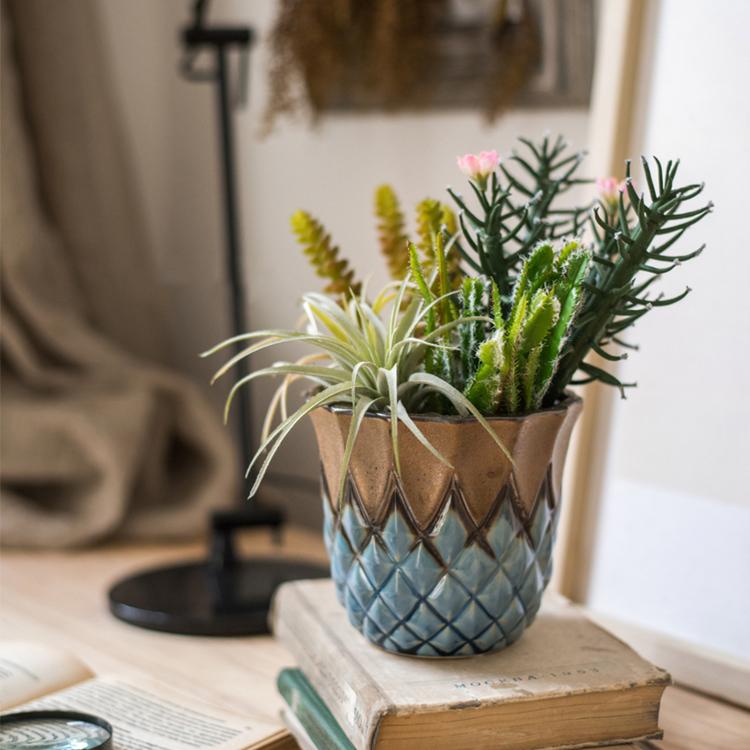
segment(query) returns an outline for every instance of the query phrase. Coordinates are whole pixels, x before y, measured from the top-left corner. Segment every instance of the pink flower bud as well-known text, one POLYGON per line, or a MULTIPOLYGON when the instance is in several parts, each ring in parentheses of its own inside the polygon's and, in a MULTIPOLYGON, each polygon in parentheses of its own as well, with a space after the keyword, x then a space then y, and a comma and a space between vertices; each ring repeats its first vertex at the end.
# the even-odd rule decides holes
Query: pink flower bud
POLYGON ((457 163, 459 168, 467 177, 476 178, 480 171, 480 166, 478 157, 473 154, 466 154, 462 157, 457 157, 457 163))
POLYGON ((461 157, 457 157, 457 163, 459 168, 466 176, 480 184, 480 186, 484 187, 488 178, 497 167, 500 161, 498 153, 495 149, 491 151, 482 151, 478 155, 472 154, 466 154, 461 157))
POLYGON ((625 181, 620 181, 615 177, 612 176, 604 178, 598 178, 596 181, 596 186, 604 203, 614 204, 618 202, 620 193, 624 193, 626 185, 625 181))
POLYGON ((485 177, 489 176, 497 167, 500 161, 498 153, 495 149, 490 151, 482 151, 478 156, 480 171, 485 177))

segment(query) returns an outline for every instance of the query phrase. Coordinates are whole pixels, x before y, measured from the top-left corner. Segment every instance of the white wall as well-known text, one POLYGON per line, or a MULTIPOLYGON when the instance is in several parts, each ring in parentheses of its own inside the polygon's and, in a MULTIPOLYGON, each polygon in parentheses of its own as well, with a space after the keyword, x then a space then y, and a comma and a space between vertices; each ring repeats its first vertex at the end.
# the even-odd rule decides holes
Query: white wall
MULTIPOLYGON (((300 207, 321 216, 361 275, 372 275, 374 284, 386 280, 377 249, 371 209, 374 186, 384 181, 392 182, 409 210, 424 196, 442 197, 445 184, 462 182, 455 166, 455 154, 492 147, 508 152, 518 134, 537 136, 546 130, 563 132, 577 149, 586 146, 587 114, 584 110, 513 112, 489 128, 477 113, 388 116, 336 116, 312 131, 302 123, 281 123, 275 133, 263 142, 256 137, 266 99, 266 48, 261 44, 252 52, 250 107, 237 115, 236 125, 249 315, 252 327, 293 326, 298 316, 297 300, 304 290, 319 288, 320 282, 302 259, 289 231, 289 216, 300 207)), ((124 105, 159 263, 173 303, 179 364, 205 380, 210 369, 195 359, 195 353, 217 341, 225 327, 221 232, 216 174, 212 91, 205 85, 184 83, 177 78, 176 26, 185 19, 188 3, 177 0, 155 3, 150 0, 104 0, 105 31, 111 41, 118 85, 124 105)), ((310 427, 304 424, 275 464, 276 471, 317 481, 317 461, 310 427)), ((227 0, 215 4, 214 17, 253 24, 262 39, 268 34, 276 4, 271 0, 227 0)), ((298 518, 317 523, 318 507, 310 492, 299 497, 298 518)), ((264 407, 269 388, 256 389, 256 421, 264 407)))
POLYGON ((750 69, 750 46, 747 39, 750 4, 739 0, 662 0, 651 4, 640 91, 640 115, 633 153, 681 158, 681 180, 706 183, 705 195, 716 203, 716 211, 691 230, 674 250, 686 252, 706 242, 706 253, 670 274, 662 288, 670 295, 689 285, 694 291, 679 305, 650 312, 629 336, 642 346, 621 368, 622 379, 638 381, 639 387, 616 405, 597 551, 593 562, 590 604, 605 612, 750 661, 750 468, 747 457, 750 446, 750 299, 747 292, 750 267, 747 239, 746 181, 750 170, 750 104, 746 79, 750 69))

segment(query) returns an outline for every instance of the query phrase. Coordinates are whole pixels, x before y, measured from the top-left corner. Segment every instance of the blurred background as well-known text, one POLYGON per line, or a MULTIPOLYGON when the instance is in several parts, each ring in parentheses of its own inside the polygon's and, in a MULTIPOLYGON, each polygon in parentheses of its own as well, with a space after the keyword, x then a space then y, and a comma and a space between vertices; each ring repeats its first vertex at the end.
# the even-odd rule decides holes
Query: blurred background
MULTIPOLYGON (((584 172, 592 177, 624 174, 624 158, 646 154, 681 159, 683 180, 704 182, 717 210, 697 227, 683 251, 707 244, 704 255, 669 276, 668 285, 695 289, 681 305, 651 314, 635 329, 641 349, 622 366, 622 378, 640 383, 623 403, 612 393, 592 388, 568 476, 567 516, 559 549, 559 588, 607 617, 648 635, 654 648, 685 648, 712 663, 750 663, 750 494, 748 490, 750 319, 744 202, 749 171, 750 4, 741 0, 537 0, 533 1, 374 2, 364 23, 381 46, 336 45, 343 18, 360 4, 267 0, 216 0, 209 8, 211 22, 250 26, 257 37, 249 56, 246 102, 232 111, 247 323, 252 329, 294 326, 301 292, 321 286, 293 240, 288 217, 301 207, 322 219, 342 251, 376 286, 385 280, 372 216, 374 187, 386 181, 396 188, 407 214, 424 196, 442 198, 446 184, 460 185, 454 156, 494 148, 508 156, 518 138, 562 133, 573 148, 590 151, 584 172), (418 31, 437 5, 447 14, 435 39, 418 31), (307 61, 312 104, 294 74, 293 51, 307 61), (439 58, 428 74, 414 62, 427 44, 439 58), (371 87, 361 80, 379 68, 371 87)), ((243 495, 234 424, 220 425, 226 385, 208 386, 219 361, 197 355, 231 333, 215 86, 183 77, 180 32, 192 19, 193 4, 182 0, 12 0, 3 4, 3 417, 2 438, 3 542, 10 546, 71 547, 129 539, 183 539, 202 534, 209 510, 236 504, 243 495)), ((264 501, 284 509, 289 522, 319 530, 318 460, 311 427, 304 423, 281 451, 265 484, 264 501)), ((256 438, 272 386, 252 389, 252 426, 256 438)), ((233 99, 244 89, 242 56, 230 57, 233 99)), ((593 197, 594 186, 583 186, 571 201, 593 197)))

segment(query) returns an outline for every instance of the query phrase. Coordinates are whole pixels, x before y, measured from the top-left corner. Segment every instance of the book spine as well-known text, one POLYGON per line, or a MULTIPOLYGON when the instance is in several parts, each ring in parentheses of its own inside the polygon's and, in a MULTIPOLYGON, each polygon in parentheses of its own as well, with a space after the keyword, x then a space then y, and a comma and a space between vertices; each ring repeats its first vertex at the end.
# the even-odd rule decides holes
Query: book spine
POLYGON ((354 750, 353 746, 326 706, 299 669, 283 669, 277 679, 277 686, 279 691, 311 742, 319 750, 354 750))
POLYGON ((296 583, 289 583, 281 586, 275 597, 272 615, 272 629, 275 636, 289 649, 304 674, 357 750, 369 750, 373 745, 379 723, 387 708, 387 702, 370 676, 348 655, 346 645, 319 617, 296 583))

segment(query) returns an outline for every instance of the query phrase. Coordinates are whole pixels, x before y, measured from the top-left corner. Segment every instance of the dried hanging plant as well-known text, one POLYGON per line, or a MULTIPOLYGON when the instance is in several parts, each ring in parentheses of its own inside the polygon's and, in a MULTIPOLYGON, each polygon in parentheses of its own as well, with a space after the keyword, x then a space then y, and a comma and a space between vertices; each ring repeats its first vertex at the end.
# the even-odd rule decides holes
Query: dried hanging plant
POLYGON ((424 108, 431 104, 448 66, 456 64, 456 50, 465 51, 477 60, 476 75, 484 81, 484 110, 491 120, 509 106, 528 78, 538 59, 539 42, 537 25, 528 0, 497 0, 490 15, 482 25, 462 25, 452 17, 452 2, 446 0, 280 0, 278 15, 270 37, 269 89, 271 93, 264 119, 264 132, 269 133, 279 116, 295 114, 306 108, 315 120, 327 109, 342 106, 342 102, 356 108, 389 110, 424 108))

